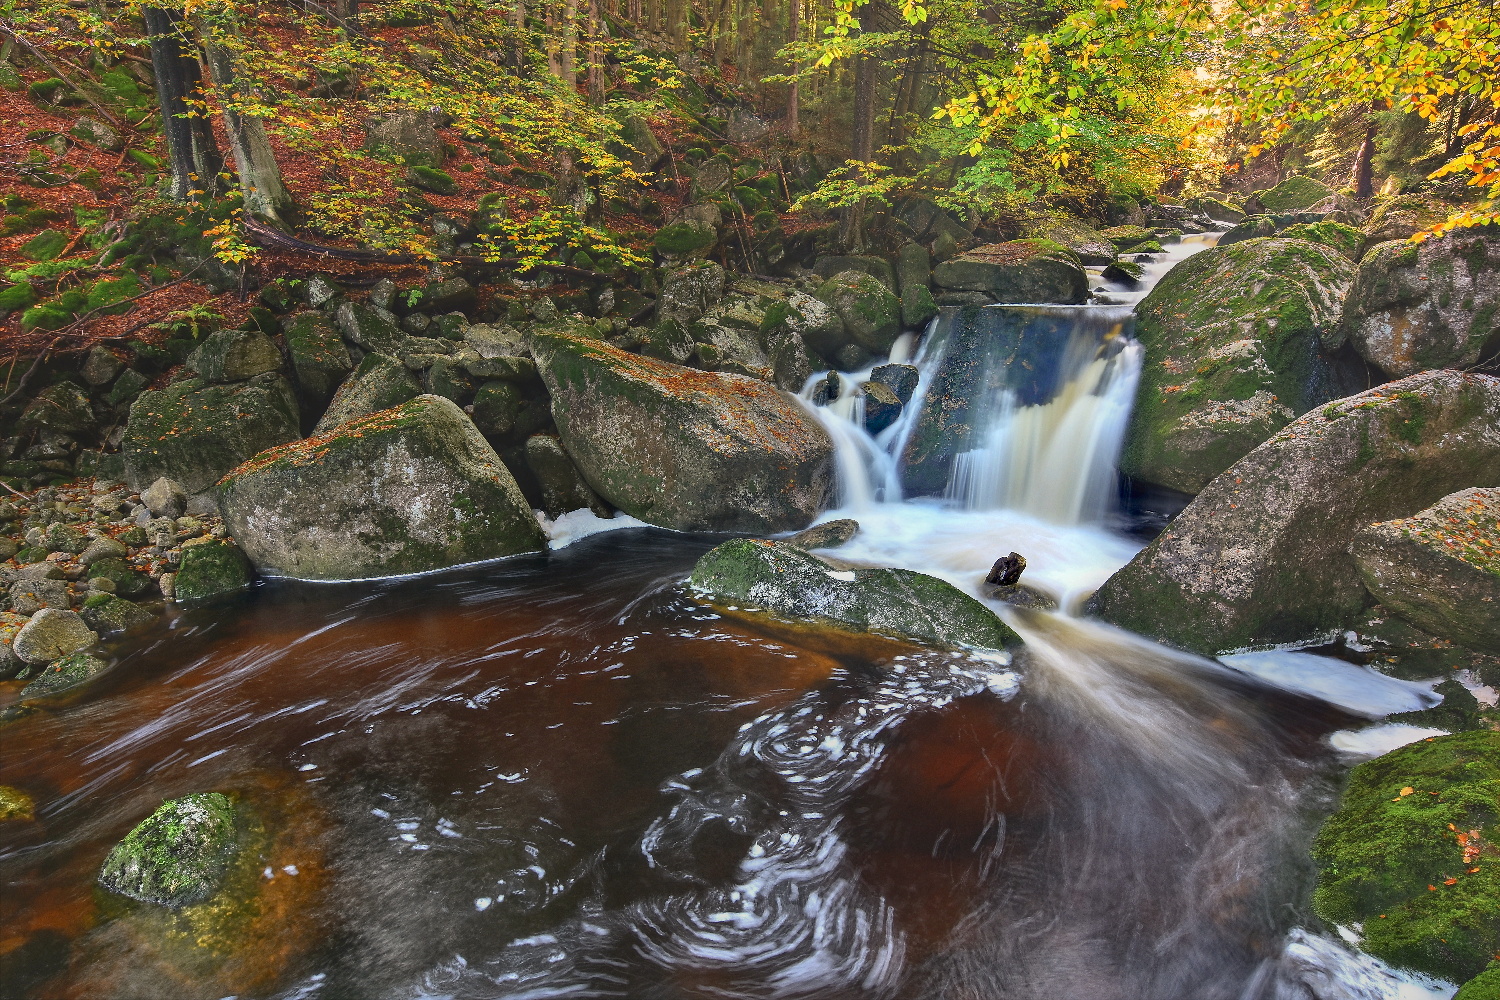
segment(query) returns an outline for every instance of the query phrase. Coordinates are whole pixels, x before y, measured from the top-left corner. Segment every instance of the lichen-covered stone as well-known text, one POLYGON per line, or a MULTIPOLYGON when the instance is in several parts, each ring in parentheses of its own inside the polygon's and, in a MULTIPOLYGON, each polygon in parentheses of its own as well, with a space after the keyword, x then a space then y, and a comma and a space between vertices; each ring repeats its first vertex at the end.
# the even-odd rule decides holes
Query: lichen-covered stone
POLYGON ((107 557, 91 563, 88 569, 89 579, 108 579, 114 586, 115 592, 121 596, 129 597, 140 593, 149 587, 151 581, 146 575, 133 569, 125 559, 117 557, 107 557))
POLYGON ((825 303, 839 316, 850 339, 872 353, 883 354, 889 351, 901 329, 901 301, 879 280, 863 272, 850 270, 834 275, 818 287, 816 297, 825 303))
POLYGON ((1475 229, 1416 244, 1398 240, 1381 244, 1366 252, 1346 300, 1339 330, 1366 360, 1394 378, 1430 368, 1472 368, 1486 350, 1500 351, 1500 237, 1475 229))
POLYGON ((81 685, 104 671, 108 665, 104 660, 82 651, 68 654, 48 664, 22 689, 20 697, 24 700, 48 696, 81 685))
POLYGON ((334 326, 322 313, 308 310, 295 313, 283 319, 282 327, 298 395, 306 412, 314 414, 321 413, 327 406, 341 383, 354 368, 354 363, 345 344, 334 326))
POLYGON ((61 580, 23 577, 14 581, 9 588, 8 597, 11 610, 23 615, 31 615, 43 608, 53 608, 65 610, 71 607, 70 596, 65 582, 61 580))
POLYGON ((12 649, 15 655, 25 662, 35 664, 48 663, 93 644, 98 637, 75 611, 52 608, 43 608, 34 613, 28 623, 19 629, 12 641, 12 649))
POLYGON ((657 316, 659 320, 676 322, 685 326, 697 320, 720 300, 725 291, 725 271, 720 265, 707 261, 670 270, 664 277, 660 294, 657 301, 657 316))
POLYGON ((141 901, 177 908, 206 901, 219 890, 230 863, 240 846, 234 804, 225 794, 215 792, 198 793, 165 802, 111 850, 99 874, 99 883, 107 890, 141 901))
POLYGON ((978 247, 940 264, 933 271, 933 282, 948 290, 982 292, 996 303, 1048 303, 1075 304, 1084 302, 1088 295, 1088 277, 1075 254, 1051 240, 1029 239, 978 247))
POLYGON ((16 424, 16 430, 22 433, 33 432, 40 427, 59 433, 71 435, 84 433, 94 428, 97 423, 86 393, 72 382, 60 382, 44 389, 26 406, 16 424))
POLYGON ((346 580, 408 574, 543 549, 546 539, 509 471, 465 414, 449 400, 425 394, 403 404, 339 425, 329 433, 265 452, 225 476, 218 490, 227 528, 258 570, 266 574, 316 580, 346 580))
POLYGON ((1020 640, 991 610, 944 581, 916 572, 899 569, 864 569, 838 570, 795 546, 758 539, 737 539, 716 547, 698 561, 691 576, 692 589, 718 603, 732 603, 742 612, 762 611, 790 619, 828 623, 848 631, 885 633, 936 644, 1001 649, 1020 640))
MULTIPOLYGON (((141 499, 151 513, 159 517, 175 518, 184 515, 187 502, 186 492, 179 483, 167 477, 160 477, 140 493, 141 499)), ((126 553, 113 553, 120 557, 126 553)))
POLYGON ((85 623, 102 636, 118 635, 149 624, 156 620, 156 616, 138 605, 109 593, 94 593, 87 598, 79 612, 85 623))
POLYGON ((263 374, 241 384, 211 385, 195 379, 173 382, 162 390, 145 392, 132 404, 123 444, 128 480, 139 489, 165 475, 175 480, 193 494, 211 487, 225 472, 256 453, 299 437, 299 410, 290 384, 278 374, 263 374))
POLYGON ((1286 179, 1268 190, 1257 192, 1255 196, 1263 210, 1270 212, 1298 212, 1307 210, 1333 196, 1338 192, 1315 178, 1295 176, 1286 179))
POLYGON ((239 547, 229 540, 205 538, 192 539, 183 545, 181 559, 174 581, 174 599, 178 601, 204 600, 239 591, 251 584, 252 572, 249 562, 239 547))
POLYGON ((1322 919, 1341 925, 1362 924, 1362 949, 1388 962, 1460 983, 1480 974, 1500 948, 1500 867, 1494 855, 1500 836, 1500 734, 1485 730, 1422 740, 1360 765, 1352 771, 1339 808, 1322 827, 1312 849, 1320 873, 1312 904, 1322 919))
POLYGON ((591 487, 615 507, 646 522, 682 530, 780 531, 803 527, 820 511, 832 486, 832 443, 813 417, 787 395, 764 382, 738 375, 697 371, 627 353, 587 338, 549 330, 533 334, 532 351, 550 392, 553 417, 565 447, 591 487))
POLYGON ((1291 225, 1280 231, 1279 236, 1286 239, 1300 239, 1332 247, 1355 261, 1359 261, 1365 242, 1365 234, 1360 230, 1347 224, 1334 221, 1325 220, 1314 223, 1302 223, 1291 225))
POLYGON ((1452 206, 1419 194, 1407 194, 1392 198, 1377 205, 1364 226, 1364 231, 1369 245, 1394 240, 1407 240, 1416 233, 1428 230, 1446 220, 1452 212, 1452 206))
POLYGON ((1372 524, 1356 534, 1351 551, 1367 588, 1376 599, 1424 630, 1481 651, 1500 655, 1500 489, 1471 488, 1451 495, 1413 516, 1372 524))
POLYGON ((189 357, 187 363, 189 368, 208 383, 225 383, 243 381, 262 374, 279 371, 283 364, 282 355, 272 340, 260 331, 239 329, 216 331, 208 335, 189 357))
POLYGON ((1060 213, 1052 213, 1037 218, 1026 227, 1025 235, 1032 238, 1047 240, 1067 248, 1085 265, 1107 265, 1116 258, 1118 251, 1109 238, 1080 219, 1060 213))
POLYGON ((362 416, 399 405, 421 394, 421 387, 416 377, 399 360, 371 352, 363 358, 358 366, 339 386, 326 410, 313 429, 314 436, 327 433, 341 424, 362 416))
POLYGON ((1138 306, 1136 333, 1145 350, 1141 380, 1122 458, 1122 470, 1135 478, 1192 494, 1294 418, 1335 395, 1333 378, 1321 342, 1336 327, 1344 293, 1353 279, 1354 263, 1330 248, 1300 240, 1259 239, 1199 252, 1176 265, 1138 306))
POLYGON ((392 356, 398 355, 405 345, 408 335, 401 330, 397 317, 389 311, 361 302, 345 301, 340 303, 334 313, 334 322, 342 336, 367 351, 392 356))
POLYGON ((825 522, 812 526, 781 540, 782 544, 806 550, 838 547, 848 543, 858 533, 859 525, 857 520, 845 518, 825 522))
POLYGON ((1152 543, 1105 583, 1094 599, 1095 609, 1108 621, 1179 646, 1210 653, 1251 645, 1292 641, 1345 625, 1366 602, 1366 591, 1348 547, 1355 532, 1371 523, 1406 516, 1461 488, 1500 485, 1500 379, 1480 374, 1436 370, 1413 376, 1317 408, 1290 424, 1213 480, 1152 543))

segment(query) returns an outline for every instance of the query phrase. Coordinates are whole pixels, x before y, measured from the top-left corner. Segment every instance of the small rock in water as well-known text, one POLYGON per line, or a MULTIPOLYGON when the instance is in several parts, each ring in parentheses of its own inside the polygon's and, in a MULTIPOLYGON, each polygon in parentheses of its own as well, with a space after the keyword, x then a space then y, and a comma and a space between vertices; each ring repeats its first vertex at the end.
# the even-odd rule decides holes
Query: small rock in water
POLYGON ((920 372, 914 365, 891 363, 877 366, 871 372, 870 381, 884 385, 892 391, 903 405, 909 403, 920 381, 920 372))
POLYGON ((872 435, 880 433, 896 421, 903 409, 903 403, 894 391, 882 383, 871 381, 864 384, 862 388, 865 398, 865 428, 872 435))
POLYGON ((99 874, 99 883, 109 890, 137 900, 178 908, 207 900, 220 888, 229 862, 239 847, 232 801, 223 793, 197 793, 166 802, 134 829, 111 851, 99 874))
POLYGON ((857 520, 845 518, 830 521, 815 525, 794 534, 785 539, 784 543, 804 550, 839 547, 849 542, 859 530, 859 524, 857 520))
POLYGON ((1013 586, 1018 582, 1027 564, 1025 557, 1013 551, 995 562, 986 578, 985 583, 1001 586, 1013 586))
POLYGON ((0 822, 17 821, 30 821, 34 819, 34 802, 31 796, 22 790, 14 787, 0 785, 0 822))
POLYGON ((984 596, 992 600, 997 600, 1013 606, 1041 610, 1057 610, 1058 602, 1050 596, 1025 584, 1001 585, 987 584, 983 589, 984 596))
POLYGON ((109 666, 104 660, 83 652, 74 652, 49 664, 21 690, 22 700, 41 697, 71 688, 90 680, 109 666))
POLYGON ((812 401, 814 405, 823 406, 839 398, 841 391, 841 380, 838 372, 832 370, 827 373, 826 377, 815 384, 812 395, 812 401))

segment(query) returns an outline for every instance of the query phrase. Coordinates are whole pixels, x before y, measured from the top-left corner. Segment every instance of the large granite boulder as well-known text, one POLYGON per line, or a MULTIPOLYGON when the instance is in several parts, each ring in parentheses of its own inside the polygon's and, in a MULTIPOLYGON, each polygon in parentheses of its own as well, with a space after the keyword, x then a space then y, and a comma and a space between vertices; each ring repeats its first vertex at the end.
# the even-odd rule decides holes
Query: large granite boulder
POLYGON ((1420 628, 1471 648, 1500 656, 1500 489, 1473 488, 1450 495, 1415 515, 1369 525, 1355 536, 1352 553, 1366 586, 1377 600, 1420 628))
POLYGON ((552 413, 564 446, 593 490, 623 512, 650 523, 682 530, 780 531, 805 527, 822 507, 832 488, 832 443, 815 419, 795 400, 765 382, 733 374, 698 371, 623 352, 601 342, 555 330, 534 332, 531 349, 551 395, 552 413))
POLYGON ((187 359, 187 367, 208 383, 223 383, 244 381, 259 375, 279 371, 284 363, 281 352, 270 338, 258 330, 235 329, 217 331, 208 335, 187 359))
POLYGON ((321 435, 350 420, 401 404, 421 394, 421 387, 416 377, 399 360, 380 354, 366 354, 355 370, 341 383, 314 429, 314 435, 321 435))
POLYGON ((719 604, 732 604, 740 613, 765 613, 794 620, 828 624, 847 631, 884 633, 936 644, 997 649, 1020 643, 1019 637, 988 608, 943 580, 909 570, 878 568, 838 569, 795 545, 759 539, 737 539, 718 546, 698 560, 691 577, 691 588, 719 604))
POLYGON ((226 526, 257 569, 266 574, 316 580, 347 580, 416 573, 546 548, 545 538, 511 474, 461 409, 445 398, 427 395, 343 424, 326 434, 261 454, 224 477, 219 490, 226 526))
POLYGON ((1360 948, 1389 963, 1460 983, 1480 974, 1500 948, 1500 867, 1488 853, 1500 832, 1500 733, 1479 730, 1418 741, 1353 768, 1337 811, 1321 827, 1311 851, 1319 870, 1312 908, 1329 924, 1363 926, 1360 948))
POLYGON ((1397 196, 1382 202, 1375 207, 1364 227, 1368 245, 1395 240, 1407 240, 1416 233, 1428 230, 1446 220, 1455 207, 1421 195, 1410 194, 1397 196))
POLYGON ((327 406, 342 382, 354 368, 354 363, 346 345, 333 324, 320 312, 308 310, 291 314, 282 321, 283 334, 291 364, 295 386, 305 414, 320 415, 327 406))
POLYGON ((399 354, 405 347, 407 335, 400 327, 398 318, 390 311, 363 302, 345 301, 340 303, 334 313, 334 321, 342 336, 367 351, 393 356, 399 354))
POLYGON ((1122 470, 1133 477, 1183 492, 1196 493, 1221 472, 1297 416, 1337 395, 1323 340, 1334 338, 1344 294, 1353 279, 1354 264, 1335 249, 1301 240, 1257 239, 1199 252, 1176 265, 1138 306, 1136 332, 1146 354, 1122 461, 1122 470))
POLYGON ((1252 645, 1296 640, 1345 625, 1366 601, 1366 591, 1349 547, 1355 532, 1372 523, 1412 514, 1452 492, 1475 485, 1500 486, 1500 379, 1478 374, 1434 370, 1391 383, 1310 411, 1215 478, 1165 531, 1101 588, 1090 605, 1108 621, 1181 647, 1209 653, 1252 645))
POLYGON ((11 642, 13 654, 25 663, 38 664, 51 662, 93 644, 99 638, 79 614, 70 610, 44 608, 35 612, 27 623, 16 632, 11 642))
POLYGON ((933 283, 951 292, 978 292, 997 303, 1046 303, 1079 304, 1087 299, 1089 288, 1088 276, 1075 254, 1051 240, 1027 239, 978 247, 937 265, 932 272, 933 283))
POLYGON ((1415 244, 1403 240, 1383 243, 1365 253, 1344 306, 1340 334, 1347 336, 1362 357, 1392 377, 1401 377, 1430 368, 1471 368, 1483 355, 1500 353, 1500 237, 1475 228, 1415 244))
POLYGON ((901 330, 901 302, 884 282, 862 271, 846 270, 831 277, 818 286, 816 297, 828 305, 840 318, 850 339, 869 352, 876 354, 887 354, 901 330))
POLYGON ((291 385, 279 374, 266 373, 242 383, 215 385, 194 378, 173 382, 161 390, 144 392, 131 406, 122 448, 129 482, 138 490, 166 475, 194 494, 210 488, 225 472, 264 449, 299 438, 299 409, 291 385))

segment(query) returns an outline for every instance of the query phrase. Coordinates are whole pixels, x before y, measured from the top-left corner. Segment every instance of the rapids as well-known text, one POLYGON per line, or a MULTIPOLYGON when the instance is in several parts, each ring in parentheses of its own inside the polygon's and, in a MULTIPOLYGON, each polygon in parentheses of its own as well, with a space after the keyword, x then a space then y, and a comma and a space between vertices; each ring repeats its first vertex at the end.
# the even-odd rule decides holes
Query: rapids
MULTIPOLYGON (((8 996, 218 998, 785 997, 1052 1000, 1386 1000, 1448 996, 1450 987, 1395 974, 1313 927, 1307 846, 1352 753, 1392 735, 1357 739, 1363 713, 1075 616, 996 606, 1027 642, 1018 655, 938 653, 897 642, 758 626, 695 602, 681 585, 696 558, 721 539, 566 515, 553 525, 554 551, 419 579, 340 585, 269 582, 232 604, 177 612, 168 631, 118 645, 112 671, 69 704, 12 722, 3 731, 0 780, 34 792, 39 823, 0 825, 0 960, 8 996), (92 882, 107 849, 163 799, 203 789, 235 792, 262 817, 267 831, 236 890, 247 904, 168 919, 106 897, 92 882)), ((943 318, 892 353, 922 372, 913 405, 877 438, 865 433, 854 372, 835 401, 812 409, 837 445, 841 516, 862 524, 840 558, 932 572, 975 594, 995 557, 1016 549, 1030 560, 1024 579, 1071 608, 1140 548, 1117 507, 1114 470, 1141 356, 1128 331, 1133 293, 1105 290, 1115 305, 1028 308, 1039 322, 1061 325, 1057 392, 1025 403, 998 376, 944 496, 903 500, 901 457, 944 351, 943 318)), ((1149 268, 1152 277, 1211 239, 1187 240, 1149 268)))

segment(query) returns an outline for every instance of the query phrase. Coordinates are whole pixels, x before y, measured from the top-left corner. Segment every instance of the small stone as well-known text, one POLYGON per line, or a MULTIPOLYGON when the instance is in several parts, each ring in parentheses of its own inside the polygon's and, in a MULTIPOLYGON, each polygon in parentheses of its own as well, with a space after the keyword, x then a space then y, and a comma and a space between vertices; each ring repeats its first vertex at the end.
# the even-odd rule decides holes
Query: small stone
POLYGON ((39 543, 51 552, 64 552, 70 554, 78 554, 85 550, 90 542, 87 535, 81 530, 71 525, 56 523, 46 528, 39 543))
POLYGON ((20 547, 13 538, 5 537, 0 537, 0 561, 5 561, 11 559, 18 552, 20 547))
POLYGON ((31 821, 35 818, 34 814, 35 806, 34 801, 30 795, 18 788, 0 785, 0 822, 31 821))
POLYGON ((89 385, 97 387, 107 384, 115 378, 125 366, 111 351, 101 345, 97 345, 90 350, 79 372, 89 385))
POLYGON ((859 524, 857 520, 845 518, 825 522, 805 529, 786 538, 783 543, 804 550, 839 547, 850 541, 859 530, 859 524))
POLYGON ((63 580, 43 579, 19 579, 12 584, 9 593, 10 606, 13 611, 22 615, 33 615, 44 609, 51 608, 65 610, 71 608, 71 598, 66 584, 63 580))
POLYGON ((893 390, 881 383, 872 380, 861 387, 864 395, 865 427, 868 433, 872 435, 878 434, 896 421, 903 409, 903 403, 893 390))
POLYGON ((78 561, 86 567, 101 559, 108 558, 124 558, 128 553, 128 548, 123 544, 108 535, 101 535, 91 541, 79 556, 78 561))
POLYGON ((186 493, 182 486, 170 478, 160 477, 141 494, 142 501, 151 512, 159 517, 176 518, 184 513, 186 506, 186 493))
POLYGON ((28 699, 45 696, 82 684, 107 669, 108 664, 104 660, 83 652, 75 652, 50 663, 21 690, 21 698, 28 699))
POLYGON ((25 662, 34 664, 51 662, 94 643, 98 637, 76 612, 55 608, 42 608, 35 612, 30 621, 17 632, 12 643, 13 653, 25 662))
POLYGON ((210 899, 221 886, 229 864, 240 847, 236 829, 234 804, 226 795, 215 793, 199 793, 168 801, 132 831, 111 851, 101 870, 98 881, 106 889, 137 900, 178 908, 210 899))
POLYGON ((87 587, 92 592, 113 594, 117 588, 114 581, 106 577, 96 577, 88 580, 87 587))
POLYGON ((178 574, 174 572, 167 572, 162 574, 157 581, 158 587, 165 598, 169 600, 175 599, 175 582, 178 574))
POLYGON ((1016 584, 1020 578, 1027 565, 1027 560, 1018 553, 1012 552, 1005 556, 997 559, 986 578, 985 583, 1000 586, 1011 586, 1016 584))
POLYGON ((32 563, 23 566, 17 573, 17 579, 28 580, 61 580, 65 578, 65 574, 56 563, 48 561, 32 563))
POLYGON ((108 593, 94 593, 87 599, 79 613, 84 622, 101 635, 120 634, 153 622, 157 616, 132 602, 117 597, 108 593))

